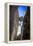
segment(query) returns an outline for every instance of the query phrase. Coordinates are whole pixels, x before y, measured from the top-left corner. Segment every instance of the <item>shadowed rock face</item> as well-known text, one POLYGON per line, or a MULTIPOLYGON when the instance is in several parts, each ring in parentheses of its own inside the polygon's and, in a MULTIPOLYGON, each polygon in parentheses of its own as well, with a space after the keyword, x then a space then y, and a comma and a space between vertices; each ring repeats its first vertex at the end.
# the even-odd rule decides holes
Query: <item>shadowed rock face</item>
POLYGON ((18 6, 10 6, 10 17, 9 15, 10 19, 9 22, 10 20, 9 24, 10 22, 9 31, 9 37, 10 35, 9 40, 15 40, 16 38, 17 31, 18 27, 18 22, 19 20, 18 11, 16 7, 18 6))
POLYGON ((30 38, 30 8, 29 6, 25 16, 24 17, 24 22, 23 20, 24 28, 23 39, 24 40, 29 40, 30 38))
POLYGON ((19 21, 23 21, 23 17, 19 17, 19 21))

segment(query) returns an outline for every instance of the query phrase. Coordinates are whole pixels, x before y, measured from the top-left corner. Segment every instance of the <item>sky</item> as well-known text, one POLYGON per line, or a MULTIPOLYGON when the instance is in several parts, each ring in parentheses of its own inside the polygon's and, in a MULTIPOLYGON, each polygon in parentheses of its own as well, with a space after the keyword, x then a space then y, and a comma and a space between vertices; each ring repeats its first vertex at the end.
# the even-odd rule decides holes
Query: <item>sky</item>
POLYGON ((18 9, 19 17, 24 16, 26 12, 27 8, 27 6, 19 6, 18 9))

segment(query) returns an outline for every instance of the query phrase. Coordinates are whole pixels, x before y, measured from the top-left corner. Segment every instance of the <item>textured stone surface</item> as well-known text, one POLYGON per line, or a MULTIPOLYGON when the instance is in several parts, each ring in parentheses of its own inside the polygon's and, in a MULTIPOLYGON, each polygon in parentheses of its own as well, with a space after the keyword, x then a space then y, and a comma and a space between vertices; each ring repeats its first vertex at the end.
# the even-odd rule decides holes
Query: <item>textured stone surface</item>
POLYGON ((10 6, 10 28, 8 29, 10 29, 9 33, 10 31, 9 35, 10 33, 9 37, 10 35, 10 40, 15 40, 17 32, 18 26, 19 21, 18 23, 19 20, 18 11, 16 7, 18 6, 10 6))

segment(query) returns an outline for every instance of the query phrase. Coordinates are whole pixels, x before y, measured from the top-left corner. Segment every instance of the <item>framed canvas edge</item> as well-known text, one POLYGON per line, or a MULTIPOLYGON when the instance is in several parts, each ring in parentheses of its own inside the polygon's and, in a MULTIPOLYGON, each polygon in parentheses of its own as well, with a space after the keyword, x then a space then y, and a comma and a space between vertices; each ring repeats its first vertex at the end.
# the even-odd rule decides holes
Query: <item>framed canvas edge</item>
POLYGON ((32 42, 33 40, 33 32, 32 34, 33 30, 33 27, 32 29, 33 26, 32 27, 33 24, 32 22, 33 18, 32 19, 33 15, 32 17, 33 13, 33 5, 30 3, 15 3, 9 2, 5 5, 7 5, 7 35, 6 33, 7 37, 7 41, 6 39, 7 43, 19 43, 23 42, 21 43, 27 42, 25 43, 30 42, 32 42), (30 35, 31 40, 24 40, 20 41, 22 40, 18 41, 9 41, 9 5, 22 5, 31 6, 30 11, 30 31, 31 35, 30 33, 31 37, 30 35))

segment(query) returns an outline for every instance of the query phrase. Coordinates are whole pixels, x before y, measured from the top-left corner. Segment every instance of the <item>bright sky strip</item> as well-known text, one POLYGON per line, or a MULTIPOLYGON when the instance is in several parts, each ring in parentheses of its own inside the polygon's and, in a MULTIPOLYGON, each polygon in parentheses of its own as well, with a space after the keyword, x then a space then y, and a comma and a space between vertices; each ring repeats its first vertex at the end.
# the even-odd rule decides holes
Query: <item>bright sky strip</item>
POLYGON ((27 8, 27 6, 20 6, 18 7, 19 17, 20 17, 25 15, 27 8))

